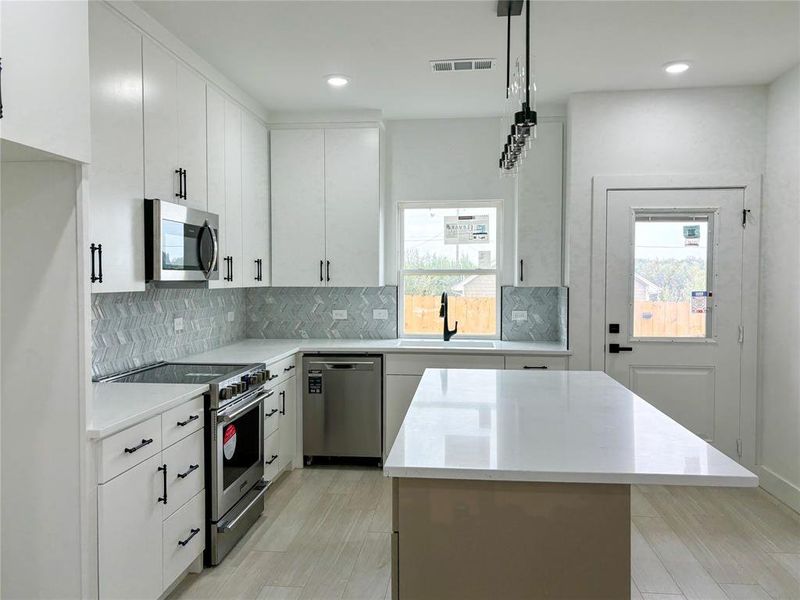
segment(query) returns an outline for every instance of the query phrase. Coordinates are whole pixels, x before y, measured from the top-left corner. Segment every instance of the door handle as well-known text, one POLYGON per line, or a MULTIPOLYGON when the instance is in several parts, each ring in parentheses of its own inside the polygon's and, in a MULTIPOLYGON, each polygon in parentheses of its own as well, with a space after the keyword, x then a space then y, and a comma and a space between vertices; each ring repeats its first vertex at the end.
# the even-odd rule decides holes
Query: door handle
POLYGON ((325 261, 327 262, 326 267, 326 275, 328 283, 331 280, 330 275, 330 261, 325 261))
POLYGON ((176 425, 181 427, 185 426, 193 421, 200 419, 199 415, 195 414, 190 416, 184 421, 177 421, 176 425))
POLYGON ((285 406, 286 400, 286 394, 285 390, 281 390, 280 394, 282 398, 282 408, 280 412, 281 416, 286 414, 285 406))
POLYGON ((158 471, 163 473, 163 497, 159 497, 158 500, 159 503, 167 504, 167 465, 163 464, 162 466, 158 467, 158 471))
POLYGON ((610 343, 608 347, 609 353, 614 353, 614 354, 622 352, 629 352, 633 350, 633 348, 629 346, 621 346, 617 343, 610 343))
POLYGON ((198 528, 193 528, 191 529, 190 530, 190 535, 184 540, 180 540, 178 541, 178 545, 182 547, 187 545, 201 530, 198 528))
POLYGON ((174 195, 179 199, 183 199, 183 170, 180 168, 175 170, 175 173, 178 177, 179 191, 174 195))
POLYGON ((189 466, 189 468, 183 473, 176 474, 178 478, 183 479, 185 478, 194 471, 198 469, 199 469, 199 464, 193 464, 189 466))
POLYGON ((524 280, 524 260, 522 259, 520 259, 520 279, 519 277, 520 282, 523 282, 524 280))
POLYGON ((533 366, 525 365, 524 364, 523 369, 528 370, 547 370, 549 366, 544 365, 542 366, 533 366))
POLYGON ((323 282, 324 281, 323 274, 323 269, 324 261, 322 260, 320 260, 319 271, 319 278, 320 282, 323 282))

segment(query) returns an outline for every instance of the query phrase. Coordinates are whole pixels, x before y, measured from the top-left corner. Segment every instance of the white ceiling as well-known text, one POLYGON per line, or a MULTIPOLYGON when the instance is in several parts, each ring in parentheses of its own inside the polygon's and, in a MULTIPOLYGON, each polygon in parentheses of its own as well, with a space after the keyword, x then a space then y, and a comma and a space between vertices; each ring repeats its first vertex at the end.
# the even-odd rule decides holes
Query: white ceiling
MULTIPOLYGON (((139 5, 194 50, 271 111, 382 110, 385 118, 415 118, 498 115, 504 111, 505 61, 505 19, 496 17, 495 0, 455 1, 160 1, 139 1, 139 5), (428 61, 432 59, 486 57, 499 59, 493 72, 432 73, 428 61), (345 89, 329 89, 323 76, 342 72, 353 79, 345 89)), ((768 83, 800 60, 800 2, 652 1, 561 1, 533 3, 532 37, 539 102, 563 103, 572 92, 768 83), (664 74, 662 64, 675 59, 691 60, 694 68, 679 77, 664 74)), ((511 57, 523 54, 524 19, 515 16, 512 26, 517 48, 511 57)))

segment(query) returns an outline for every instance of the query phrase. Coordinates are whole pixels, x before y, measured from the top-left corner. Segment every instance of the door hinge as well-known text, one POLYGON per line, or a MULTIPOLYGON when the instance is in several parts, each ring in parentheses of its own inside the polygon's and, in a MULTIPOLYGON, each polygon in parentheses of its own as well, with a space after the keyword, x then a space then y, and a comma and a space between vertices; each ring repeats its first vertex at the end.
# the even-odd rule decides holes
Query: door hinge
POLYGON ((747 224, 747 220, 748 214, 752 211, 749 209, 743 209, 742 212, 742 227, 745 228, 747 224))
POLYGON ((739 330, 738 341, 740 344, 744 342, 744 327, 741 325, 739 325, 738 330, 739 330))
POLYGON ((737 439, 736 443, 736 447, 737 455, 741 458, 743 453, 742 448, 742 441, 741 439, 737 439))

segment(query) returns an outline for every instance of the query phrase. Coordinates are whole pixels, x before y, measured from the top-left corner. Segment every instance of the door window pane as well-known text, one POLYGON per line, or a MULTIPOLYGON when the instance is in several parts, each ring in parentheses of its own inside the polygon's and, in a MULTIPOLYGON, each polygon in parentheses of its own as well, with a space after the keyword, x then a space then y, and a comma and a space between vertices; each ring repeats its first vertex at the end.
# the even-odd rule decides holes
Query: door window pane
POLYGON ((634 234, 634 270, 631 294, 633 307, 632 324, 633 338, 704 338, 710 335, 708 313, 712 304, 709 271, 710 228, 708 215, 669 216, 636 214, 634 234))

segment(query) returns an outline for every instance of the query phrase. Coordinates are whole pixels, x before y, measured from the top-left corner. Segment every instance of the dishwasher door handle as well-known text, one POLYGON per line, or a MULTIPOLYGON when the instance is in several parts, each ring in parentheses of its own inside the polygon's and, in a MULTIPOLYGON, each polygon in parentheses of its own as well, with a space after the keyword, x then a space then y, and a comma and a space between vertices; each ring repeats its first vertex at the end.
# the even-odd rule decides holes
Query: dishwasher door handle
POLYGON ((309 362, 308 366, 318 365, 323 367, 328 370, 355 370, 360 367, 367 366, 371 369, 375 366, 376 362, 368 361, 325 361, 323 362, 309 362))

